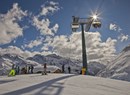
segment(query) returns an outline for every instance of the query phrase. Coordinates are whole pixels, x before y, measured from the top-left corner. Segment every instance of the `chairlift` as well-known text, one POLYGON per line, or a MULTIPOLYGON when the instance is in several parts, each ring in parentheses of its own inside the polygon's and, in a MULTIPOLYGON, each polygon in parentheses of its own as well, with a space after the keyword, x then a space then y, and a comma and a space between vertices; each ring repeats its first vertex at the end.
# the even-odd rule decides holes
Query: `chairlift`
POLYGON ((78 23, 79 21, 79 17, 72 16, 73 20, 73 23, 78 23))
POLYGON ((101 26, 101 22, 97 20, 96 20, 92 22, 93 27, 96 28, 100 28, 101 26))
POLYGON ((75 31, 79 28, 79 24, 77 23, 72 23, 71 28, 72 26, 72 31, 75 32, 77 32, 75 31))
POLYGON ((73 20, 71 25, 72 29, 73 32, 77 32, 76 31, 79 27, 79 17, 72 16, 73 20))

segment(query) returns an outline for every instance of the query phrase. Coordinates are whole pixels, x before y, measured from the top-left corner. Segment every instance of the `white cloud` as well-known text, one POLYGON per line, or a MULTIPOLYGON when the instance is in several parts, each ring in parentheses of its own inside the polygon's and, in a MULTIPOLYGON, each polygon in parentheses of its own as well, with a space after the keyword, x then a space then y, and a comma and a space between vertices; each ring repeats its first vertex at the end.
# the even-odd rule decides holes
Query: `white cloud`
POLYGON ((44 39, 45 44, 47 41, 47 43, 52 41, 53 39, 54 38, 50 36, 46 36, 45 41, 44 39))
POLYGON ((54 34, 50 27, 49 28, 50 24, 50 20, 49 19, 45 19, 39 20, 39 18, 35 16, 33 18, 33 24, 37 29, 38 30, 40 31, 41 35, 53 35, 54 37, 54 34))
POLYGON ((117 25, 112 23, 111 23, 109 27, 110 31, 111 30, 117 31, 117 25))
POLYGON ((33 18, 33 24, 37 29, 38 30, 40 31, 41 35, 47 35, 54 36, 57 31, 58 31, 59 26, 60 25, 56 24, 52 27, 50 27, 50 23, 51 23, 49 19, 45 18, 47 19, 44 19, 40 20, 39 17, 35 16, 33 18))
POLYGON ((119 35, 118 38, 121 42, 126 41, 128 40, 129 36, 127 35, 125 35, 121 33, 120 37, 119 35))
POLYGON ((44 39, 44 43, 41 49, 42 50, 47 52, 48 50, 49 52, 49 47, 51 46, 48 46, 52 43, 53 39, 51 36, 46 36, 45 41, 44 39))
MULTIPOLYGON (((78 58, 78 59, 82 57, 82 50, 81 33, 79 32, 75 33, 74 33, 69 37, 65 36, 67 35, 56 36, 51 43, 48 44, 48 48, 50 45, 53 49, 53 53, 54 52, 65 57, 69 57, 78 58)), ((98 32, 92 33, 94 32, 87 32, 85 33, 86 35, 86 44, 87 48, 86 48, 89 60, 91 60, 101 58, 105 56, 107 56, 114 55, 116 51, 115 46, 115 45, 117 41, 114 39, 109 38, 104 42, 102 42, 100 33, 98 32)))
POLYGON ((33 23, 32 21, 33 25, 34 26, 38 29, 36 30, 39 30, 41 34, 42 35, 49 35, 54 36, 57 31, 58 31, 59 26, 60 25, 56 24, 53 26, 51 23, 50 19, 46 17, 48 14, 52 14, 60 9, 58 5, 58 3, 51 1, 47 4, 43 5, 42 6, 42 10, 37 16, 33 16, 32 20, 33 18, 33 23))
POLYGON ((21 56, 26 59, 26 58, 31 57, 32 57, 37 54, 46 55, 54 53, 50 51, 45 51, 41 52, 37 51, 31 52, 27 50, 23 50, 18 47, 14 46, 10 46, 6 48, 0 48, 0 52, 1 50, 0 55, 7 54, 13 54, 11 55, 15 54, 19 56, 21 56))
MULTIPOLYGON (((15 53, 27 58, 27 57, 34 56, 36 54, 43 54, 45 55, 55 53, 62 56, 67 57, 78 59, 81 59, 82 57, 82 50, 81 33, 79 32, 75 33, 71 34, 73 35, 68 36, 64 35, 56 36, 53 38, 49 36, 44 40, 45 42, 43 47, 42 48, 43 52, 36 52, 24 51, 17 47, 13 46, 7 47, 9 48, 2 49, 0 48, 1 53, 15 53), (49 49, 50 46, 52 49, 52 51, 50 50, 49 49)), ((117 41, 114 39, 109 38, 105 41, 103 41, 101 40, 101 36, 99 32, 94 32, 96 33, 90 32, 86 32, 86 48, 87 52, 88 60, 93 60, 97 59, 106 58, 106 56, 113 56, 115 53, 116 52, 115 45, 117 41)))
POLYGON ((50 50, 49 49, 48 44, 45 44, 41 49, 41 50, 46 51, 50 50))
POLYGON ((129 39, 129 36, 124 34, 123 33, 121 28, 116 24, 111 23, 109 27, 109 29, 115 31, 120 32, 119 36, 116 38, 121 41, 121 42, 126 41, 129 39))
POLYGON ((53 52, 49 51, 44 51, 40 53, 43 55, 55 54, 53 52))
POLYGON ((51 5, 55 6, 59 4, 56 2, 50 1, 50 5, 51 5))
POLYGON ((31 52, 26 50, 24 51, 19 48, 15 46, 9 46, 9 47, 2 49, 1 47, 0 50, 1 52, 0 53, 1 55, 9 53, 10 54, 15 54, 21 56, 25 58, 34 56, 35 54, 39 54, 39 52, 31 52))
POLYGON ((44 39, 38 39, 34 40, 29 43, 24 45, 24 47, 28 48, 32 48, 36 46, 41 45, 43 41, 42 40, 44 39))
POLYGON ((109 25, 109 29, 117 32, 121 32, 122 30, 119 26, 119 25, 112 23, 109 25))
POLYGON ((41 15, 45 16, 49 14, 51 14, 59 10, 61 8, 58 7, 58 3, 51 1, 50 0, 49 5, 45 6, 47 5, 42 5, 42 10, 40 14, 41 15))
POLYGON ((58 24, 55 24, 51 30, 55 32, 53 33, 57 33, 59 26, 58 24))
POLYGON ((0 14, 0 34, 1 32, 0 37, 0 44, 5 44, 9 43, 13 40, 19 36, 22 36, 23 34, 23 28, 20 27, 18 23, 18 21, 20 21, 23 17, 27 15, 27 11, 22 11, 21 8, 19 8, 17 3, 15 3, 14 5, 13 3, 13 8, 8 11, 7 14, 0 14))

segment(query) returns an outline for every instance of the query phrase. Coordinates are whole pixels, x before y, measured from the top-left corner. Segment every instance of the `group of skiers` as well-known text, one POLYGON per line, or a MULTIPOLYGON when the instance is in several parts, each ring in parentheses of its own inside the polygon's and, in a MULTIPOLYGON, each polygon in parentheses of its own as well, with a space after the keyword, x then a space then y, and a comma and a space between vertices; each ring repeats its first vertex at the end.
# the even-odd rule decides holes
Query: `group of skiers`
MULTIPOLYGON (((62 73, 65 73, 65 64, 63 64, 62 67, 62 73)), ((71 73, 71 68, 72 67, 68 66, 68 73, 71 73)))
MULTIPOLYGON (((45 63, 44 62, 43 67, 42 75, 47 75, 47 64, 45 63)), ((63 64, 62 67, 62 73, 65 73, 65 64, 63 64)), ((68 66, 68 73, 71 73, 71 68, 72 67, 68 66)))
POLYGON ((27 66, 27 64, 25 68, 24 66, 21 70, 21 74, 32 74, 33 72, 34 66, 32 65, 27 66))
MULTIPOLYGON (((26 65, 26 66, 21 68, 20 70, 20 67, 18 65, 14 65, 13 63, 12 68, 9 73, 9 76, 14 76, 20 74, 32 74, 33 72, 34 66, 32 65, 26 65)), ((47 75, 47 64, 45 63, 44 62, 43 67, 42 75, 47 75)), ((65 64, 63 64, 62 67, 62 73, 65 73, 65 64)), ((68 73, 71 73, 71 68, 72 67, 68 66, 68 73)))
POLYGON ((32 65, 27 66, 27 65, 24 67, 20 68, 20 66, 16 65, 13 64, 8 76, 14 76, 20 74, 28 74, 33 73, 34 66, 32 65))

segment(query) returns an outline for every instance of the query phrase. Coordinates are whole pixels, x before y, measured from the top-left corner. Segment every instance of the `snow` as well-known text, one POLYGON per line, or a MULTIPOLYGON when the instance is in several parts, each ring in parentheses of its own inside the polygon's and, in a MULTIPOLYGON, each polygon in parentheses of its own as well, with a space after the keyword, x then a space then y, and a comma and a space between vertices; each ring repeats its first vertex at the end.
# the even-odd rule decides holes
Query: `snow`
MULTIPOLYGON (((47 63, 48 71, 52 71, 53 72, 58 69, 62 70, 62 65, 65 64, 65 69, 64 67, 65 73, 68 73, 68 67, 71 67, 71 73, 75 74, 79 74, 81 71, 82 65, 82 61, 77 59, 65 58, 55 54, 46 55, 46 56, 38 54, 37 54, 32 57, 26 58, 26 59, 17 54, 5 53, 2 55, 0 55, 0 64, 4 64, 4 66, 0 65, 0 75, 7 75, 9 72, 12 66, 12 64, 14 64, 20 67, 20 69, 24 67, 26 67, 26 65, 31 65, 35 66, 34 71, 35 73, 40 71, 40 73, 43 69, 43 66, 39 66, 42 65, 45 63, 47 63)), ((104 65, 99 63, 100 62, 91 61, 90 63, 89 61, 88 67, 88 71, 89 71, 91 75, 95 75, 102 69, 106 67, 104 65)))
MULTIPOLYGON (((35 73, 43 70, 43 66, 38 66, 40 65, 44 65, 42 64, 47 63, 48 71, 53 72, 58 69, 62 70, 62 65, 65 64, 65 73, 68 73, 68 68, 70 65, 71 69, 71 73, 75 74, 79 74, 81 72, 82 66, 82 62, 81 60, 66 58, 60 56, 55 54, 46 55, 46 56, 38 54, 37 54, 32 57, 30 57, 26 59, 25 58, 20 56, 21 55, 13 54, 3 54, 5 55, 0 55, 0 75, 7 75, 9 72, 11 68, 12 64, 16 64, 16 65, 20 66, 20 70, 23 66, 24 67, 27 65, 31 65, 35 66, 34 71, 35 73), (4 66, 2 65, 3 63, 4 65, 4 66)), ((130 81, 130 46, 128 46, 117 56, 106 56, 106 58, 104 59, 100 59, 96 61, 89 61, 88 64, 88 70, 89 74, 96 76, 98 76, 108 78, 117 79, 121 80, 130 81)))
POLYGON ((65 74, 50 74, 46 75, 36 74, 30 74, 26 75, 18 75, 14 77, 0 76, 0 95, 130 95, 130 82, 121 81, 119 80, 107 79, 98 77, 94 77, 85 75, 81 75, 65 74))
MULTIPOLYGON (((48 73, 49 72, 53 72, 52 73, 59 69, 60 71, 61 69, 59 67, 55 66, 48 65, 47 68, 48 73)), ((36 65, 38 66, 34 66, 34 71, 33 69, 34 73, 41 72, 45 69, 42 68, 45 68, 41 65, 36 65)))
POLYGON ((110 64, 108 64, 108 66, 97 74, 97 75, 102 77, 116 79, 121 80, 130 81, 130 46, 128 46, 124 49, 123 50, 113 61, 112 60, 110 64))

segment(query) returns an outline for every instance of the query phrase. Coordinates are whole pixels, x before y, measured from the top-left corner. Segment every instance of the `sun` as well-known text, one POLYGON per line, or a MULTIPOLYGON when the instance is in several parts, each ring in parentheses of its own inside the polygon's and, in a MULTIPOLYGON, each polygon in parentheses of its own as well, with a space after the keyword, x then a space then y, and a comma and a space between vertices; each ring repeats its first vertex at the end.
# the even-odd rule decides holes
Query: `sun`
POLYGON ((92 14, 92 18, 95 20, 97 20, 98 17, 95 13, 93 16, 92 14))
POLYGON ((99 12, 97 12, 97 9, 95 12, 91 10, 91 14, 89 15, 93 20, 97 20, 102 18, 100 17, 101 13, 99 12))

